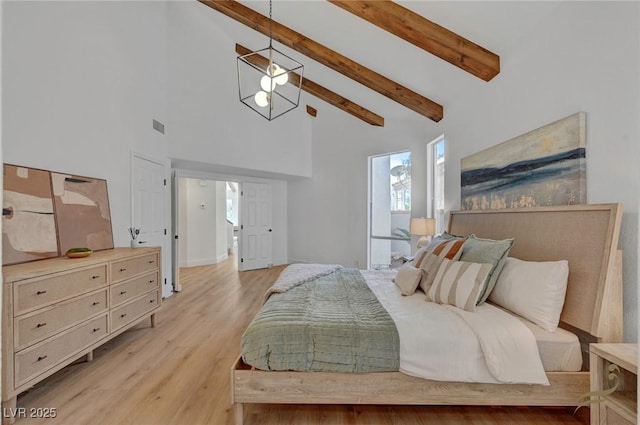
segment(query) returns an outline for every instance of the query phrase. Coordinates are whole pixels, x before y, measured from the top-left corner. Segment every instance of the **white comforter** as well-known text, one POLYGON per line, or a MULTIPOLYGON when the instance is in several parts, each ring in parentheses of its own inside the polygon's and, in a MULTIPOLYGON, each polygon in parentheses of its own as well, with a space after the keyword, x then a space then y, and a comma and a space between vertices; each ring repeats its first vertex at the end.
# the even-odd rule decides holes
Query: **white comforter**
POLYGON ((518 319, 499 309, 488 304, 481 305, 473 312, 467 312, 457 308, 424 301, 424 293, 418 292, 411 296, 402 296, 392 279, 396 271, 361 271, 367 283, 394 320, 400 337, 400 371, 413 376, 434 380, 493 383, 524 383, 549 385, 538 351, 537 343, 531 331, 518 319))

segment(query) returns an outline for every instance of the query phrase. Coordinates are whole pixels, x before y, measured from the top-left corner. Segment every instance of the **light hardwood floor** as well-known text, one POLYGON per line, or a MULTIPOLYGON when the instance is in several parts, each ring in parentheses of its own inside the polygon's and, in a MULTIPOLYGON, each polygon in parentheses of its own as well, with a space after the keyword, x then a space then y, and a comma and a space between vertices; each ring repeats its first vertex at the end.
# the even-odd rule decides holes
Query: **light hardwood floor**
MULTIPOLYGON (((27 415, 31 408, 55 408, 57 417, 48 419, 22 418, 16 421, 17 425, 39 424, 144 425, 195 425, 200 424, 233 425, 229 385, 231 365, 238 355, 241 334, 260 306, 264 292, 283 268, 237 273, 234 258, 216 265, 182 269, 183 291, 167 299, 157 317, 157 328, 151 329, 147 320, 96 350, 93 362, 75 364, 54 375, 18 398, 18 407, 26 408, 27 415)), ((264 425, 347 424, 351 425, 490 424, 589 424, 588 408, 583 408, 575 415, 567 408, 466 407, 438 406, 425 407, 405 406, 344 406, 246 405, 245 410, 245 425, 264 425)))

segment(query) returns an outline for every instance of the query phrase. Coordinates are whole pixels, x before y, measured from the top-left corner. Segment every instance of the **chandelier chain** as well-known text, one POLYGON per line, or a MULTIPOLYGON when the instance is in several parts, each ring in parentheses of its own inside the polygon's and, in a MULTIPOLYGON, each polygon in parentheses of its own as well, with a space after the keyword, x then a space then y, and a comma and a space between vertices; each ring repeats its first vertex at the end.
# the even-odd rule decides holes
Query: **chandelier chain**
POLYGON ((272 0, 270 0, 269 3, 269 47, 272 47, 272 0))

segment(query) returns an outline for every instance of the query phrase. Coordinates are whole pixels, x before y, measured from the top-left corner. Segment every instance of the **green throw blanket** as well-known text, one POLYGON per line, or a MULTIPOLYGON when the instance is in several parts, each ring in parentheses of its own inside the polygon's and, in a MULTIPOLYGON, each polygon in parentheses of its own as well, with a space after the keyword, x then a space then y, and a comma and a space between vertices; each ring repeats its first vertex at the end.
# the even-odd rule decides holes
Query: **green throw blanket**
POLYGON ((264 370, 320 371, 361 373, 387 371, 397 371, 399 367, 399 336, 394 322, 369 288, 359 271, 354 269, 341 269, 332 273, 300 284, 283 293, 273 293, 242 336, 242 354, 244 363, 264 370))

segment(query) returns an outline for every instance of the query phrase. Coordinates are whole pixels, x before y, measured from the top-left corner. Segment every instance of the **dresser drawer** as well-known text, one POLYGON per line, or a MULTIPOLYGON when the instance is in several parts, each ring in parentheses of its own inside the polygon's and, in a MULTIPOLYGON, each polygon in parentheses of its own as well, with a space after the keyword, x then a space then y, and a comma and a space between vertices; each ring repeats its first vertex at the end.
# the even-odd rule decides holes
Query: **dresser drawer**
POLYGON ((602 416, 600 420, 601 425, 637 425, 637 421, 636 418, 626 418, 610 407, 606 405, 601 408, 601 412, 602 416))
POLYGON ((50 340, 16 353, 15 358, 15 385, 19 386, 38 376, 63 361, 69 358, 81 350, 96 342, 107 335, 107 315, 105 314, 68 330, 56 337, 50 340))
POLYGON ((156 290, 145 295, 135 300, 116 309, 112 310, 111 315, 111 330, 112 332, 143 316, 146 313, 158 307, 159 305, 159 292, 156 290))
POLYGON ((153 253, 144 256, 113 262, 111 268, 111 282, 116 283, 145 272, 154 270, 158 268, 159 262, 157 253, 153 253))
POLYGON ((111 302, 110 306, 113 308, 127 301, 145 293, 158 288, 158 271, 156 271, 137 278, 115 285, 110 288, 110 298, 111 302))
POLYGON ((14 323, 15 346, 16 350, 20 350, 28 346, 45 339, 61 331, 85 320, 107 310, 107 288, 63 302, 45 308, 32 313, 17 317, 14 323))
POLYGON ((16 316, 56 302, 62 301, 107 285, 107 267, 105 263, 94 267, 74 271, 69 273, 50 275, 43 277, 17 282, 14 287, 14 316, 16 316))

